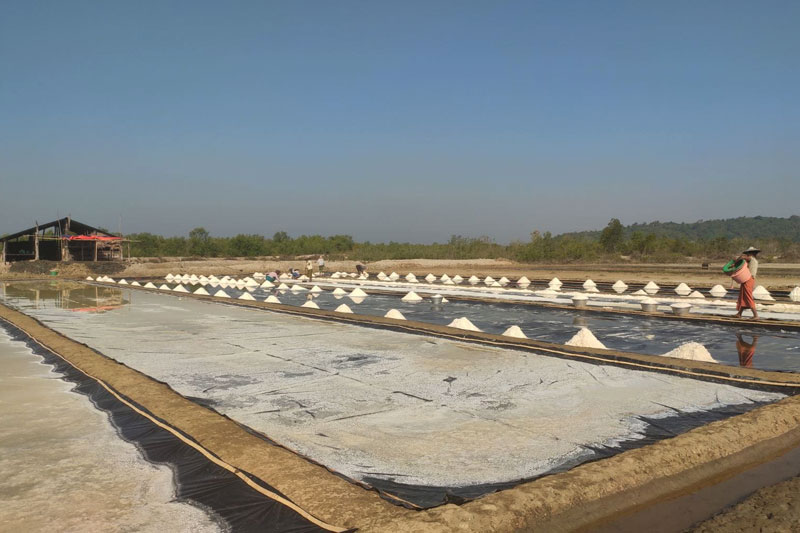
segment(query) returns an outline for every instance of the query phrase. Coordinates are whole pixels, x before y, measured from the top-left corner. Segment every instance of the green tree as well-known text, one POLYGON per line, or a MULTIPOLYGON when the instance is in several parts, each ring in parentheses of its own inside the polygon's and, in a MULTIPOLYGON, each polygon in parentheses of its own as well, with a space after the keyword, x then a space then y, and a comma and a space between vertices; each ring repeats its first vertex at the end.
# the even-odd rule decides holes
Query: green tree
POLYGON ((623 227, 620 221, 613 217, 601 233, 600 240, 601 247, 608 252, 616 252, 623 240, 623 227))
POLYGON ((191 255, 202 256, 206 256, 211 255, 211 238, 209 232, 202 227, 198 227, 191 230, 189 234, 188 250, 191 255))

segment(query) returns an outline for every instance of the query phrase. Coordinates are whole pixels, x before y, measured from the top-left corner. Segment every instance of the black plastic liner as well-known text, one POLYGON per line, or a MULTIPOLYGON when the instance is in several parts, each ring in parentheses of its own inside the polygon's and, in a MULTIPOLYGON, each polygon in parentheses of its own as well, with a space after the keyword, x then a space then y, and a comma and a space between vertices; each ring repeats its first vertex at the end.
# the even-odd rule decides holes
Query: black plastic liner
POLYGON ((392 479, 372 478, 365 478, 364 481, 372 485, 378 490, 393 494, 426 509, 448 503, 459 505, 487 494, 511 488, 517 485, 554 474, 567 471, 579 465, 607 458, 625 451, 643 447, 667 438, 673 437, 709 423, 742 414, 772 402, 754 402, 727 406, 700 412, 688 412, 676 410, 675 415, 664 418, 637 417, 648 425, 642 438, 625 441, 615 446, 584 446, 586 453, 567 462, 554 469, 537 476, 505 482, 472 485, 460 487, 424 486, 403 484, 392 479))
MULTIPOLYGON (((27 334, 5 321, 0 321, 0 325, 12 339, 22 341, 67 381, 75 384, 74 391, 87 396, 95 407, 107 413, 119 436, 125 440, 135 444, 145 459, 153 463, 168 465, 172 468, 177 500, 194 505, 211 514, 223 530, 238 532, 314 533, 327 531, 312 523, 290 508, 257 492, 234 474, 210 461, 198 451, 183 442, 170 432, 159 427, 117 399, 95 380, 31 339, 27 334)), ((286 496, 257 478, 245 473, 253 482, 289 500, 286 496)), ((147 412, 141 405, 135 407, 147 412)), ((134 404, 128 397, 124 399, 134 404)))

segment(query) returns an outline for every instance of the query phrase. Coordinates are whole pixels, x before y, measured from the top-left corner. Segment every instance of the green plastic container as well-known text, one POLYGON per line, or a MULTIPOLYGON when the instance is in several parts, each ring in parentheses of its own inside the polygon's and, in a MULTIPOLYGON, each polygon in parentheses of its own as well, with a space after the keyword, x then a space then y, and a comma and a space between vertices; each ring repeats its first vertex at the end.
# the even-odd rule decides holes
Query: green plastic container
POLYGON ((56 276, 58 275, 58 271, 56 270, 51 270, 50 272, 49 270, 49 275, 52 276, 56 276))
POLYGON ((743 259, 733 259, 726 264, 722 269, 724 273, 729 275, 733 274, 742 268, 745 262, 743 259))

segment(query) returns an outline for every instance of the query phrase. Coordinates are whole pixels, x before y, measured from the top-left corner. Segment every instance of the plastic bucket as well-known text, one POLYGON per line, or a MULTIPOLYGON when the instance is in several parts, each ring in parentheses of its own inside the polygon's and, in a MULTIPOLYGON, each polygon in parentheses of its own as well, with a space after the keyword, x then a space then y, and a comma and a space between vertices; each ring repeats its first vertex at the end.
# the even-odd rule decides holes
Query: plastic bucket
POLYGON ((742 284, 749 280, 752 276, 749 271, 746 261, 739 259, 737 260, 732 260, 723 267, 723 271, 730 276, 736 282, 742 284))

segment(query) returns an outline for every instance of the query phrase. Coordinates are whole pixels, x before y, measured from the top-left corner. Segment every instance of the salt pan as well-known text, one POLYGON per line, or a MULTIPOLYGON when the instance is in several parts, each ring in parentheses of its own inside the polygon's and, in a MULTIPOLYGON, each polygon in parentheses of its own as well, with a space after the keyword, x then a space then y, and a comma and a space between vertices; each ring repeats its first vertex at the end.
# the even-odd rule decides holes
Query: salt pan
POLYGON ((584 327, 579 330, 570 340, 565 343, 567 346, 571 346, 587 348, 607 349, 605 345, 597 339, 589 329, 584 327))
POLYGON ((447 326, 451 327, 471 331, 481 332, 481 330, 474 325, 471 321, 465 317, 461 317, 454 320, 447 326))

